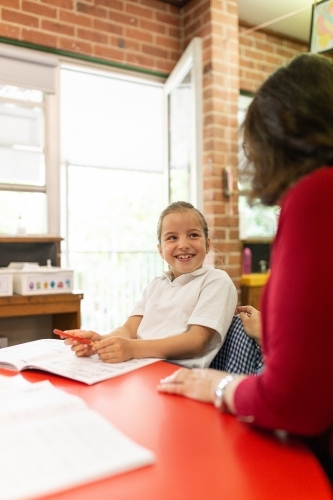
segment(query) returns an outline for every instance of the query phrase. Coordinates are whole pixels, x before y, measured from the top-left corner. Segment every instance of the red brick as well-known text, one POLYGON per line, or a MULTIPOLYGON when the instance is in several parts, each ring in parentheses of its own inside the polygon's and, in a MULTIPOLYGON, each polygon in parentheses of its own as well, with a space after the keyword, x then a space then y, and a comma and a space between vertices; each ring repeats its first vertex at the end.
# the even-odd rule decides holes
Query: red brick
POLYGON ((93 42, 101 43, 106 44, 108 41, 108 36, 103 33, 101 33, 97 31, 89 30, 78 28, 77 33, 78 38, 81 38, 87 41, 89 40, 93 42))
POLYGON ((117 23, 125 25, 133 26, 137 26, 138 25, 138 21, 135 17, 123 14, 124 13, 110 11, 109 15, 109 19, 114 22, 117 23))
POLYGON ((34 16, 29 15, 20 13, 20 12, 11 11, 6 9, 2 9, 2 19, 5 21, 11 22, 20 25, 33 27, 35 28, 39 26, 39 19, 34 16))
POLYGON ((23 0, 22 3, 22 9, 23 11, 32 13, 37 15, 38 16, 54 18, 56 18, 57 14, 57 10, 55 8, 41 5, 41 4, 25 0, 23 0))
POLYGON ((74 1, 72 0, 40 0, 42 4, 43 3, 48 4, 54 6, 59 7, 63 9, 67 9, 72 10, 74 5, 74 1))
POLYGON ((125 30, 125 35, 126 37, 141 41, 150 44, 153 42, 153 38, 152 34, 146 31, 130 27, 126 27, 125 30))
POLYGON ((95 4, 110 8, 112 9, 121 10, 123 9, 123 2, 119 0, 94 0, 95 4))
POLYGON ((20 1, 18 0, 1 0, 1 7, 10 7, 12 9, 19 9, 20 7, 20 1))
MULTIPOLYGON (((159 47, 164 47, 168 49, 173 49, 178 52, 180 51, 180 41, 169 37, 166 37, 158 35, 156 37, 156 42, 159 47)), ((176 57, 178 58, 181 56, 179 55, 176 57)))
POLYGON ((180 17, 178 16, 174 16, 166 14, 168 13, 162 14, 157 12, 156 15, 156 21, 161 23, 176 27, 179 27, 180 23, 180 17))
POLYGON ((167 27, 156 22, 143 19, 141 19, 139 23, 140 27, 145 30, 147 30, 154 33, 166 34, 167 30, 167 27))
MULTIPOLYGON (((126 40, 125 45, 125 47, 124 47, 127 54, 133 53, 136 54, 140 54, 141 50, 141 44, 132 40, 126 40)), ((114 45, 118 45, 119 38, 115 44, 114 42, 114 45)))
POLYGON ((80 12, 87 15, 105 18, 107 17, 107 13, 106 9, 98 7, 88 5, 81 2, 77 2, 76 7, 77 12, 80 12))
POLYGON ((96 46, 94 50, 94 55, 103 59, 114 61, 124 61, 125 56, 123 50, 115 47, 97 46, 96 46))
POLYGON ((168 61, 161 59, 160 58, 157 62, 157 69, 162 72, 168 74, 170 74, 174 68, 175 66, 175 62, 173 61, 168 61))
POLYGON ((165 3, 161 1, 156 2, 156 0, 141 0, 141 4, 145 6, 154 10, 158 10, 164 12, 168 9, 168 5, 165 3))
POLYGON ((168 30, 168 34, 172 37, 179 39, 181 38, 181 32, 180 28, 169 27, 168 30))
POLYGON ((143 44, 142 48, 142 52, 147 55, 150 55, 158 57, 165 59, 167 59, 167 51, 159 48, 155 46, 152 46, 143 44))
POLYGON ((91 55, 92 51, 91 44, 75 39, 76 40, 64 38, 60 37, 62 38, 59 38, 59 48, 70 52, 82 54, 87 55, 91 55))
POLYGON ((6 37, 14 39, 19 39, 20 32, 20 28, 19 27, 8 24, 6 24, 2 22, 1 24, 0 22, 0 36, 6 37))
POLYGON ((80 26, 91 27, 92 25, 92 18, 83 15, 79 13, 73 13, 61 10, 59 13, 59 20, 69 24, 80 26))
POLYGON ((23 28, 22 30, 21 39, 23 41, 33 43, 39 45, 51 47, 56 48, 57 46, 57 37, 50 34, 47 34, 27 28, 23 28))
POLYGON ((152 9, 143 7, 137 5, 129 2, 125 2, 125 12, 130 15, 139 18, 153 19, 153 14, 152 9))
POLYGON ((131 65, 134 66, 147 68, 151 68, 154 66, 153 59, 150 57, 143 56, 143 55, 139 53, 135 54, 131 53, 127 53, 126 56, 126 62, 131 65))
POLYGON ((72 26, 63 24, 58 22, 54 22, 46 20, 42 20, 42 24, 41 26, 43 30, 48 31, 55 32, 63 35, 72 36, 74 35, 74 29, 72 26))
POLYGON ((93 19, 93 29, 99 31, 106 31, 104 32, 120 35, 124 34, 123 33, 123 27, 114 23, 112 23, 98 19, 93 19))

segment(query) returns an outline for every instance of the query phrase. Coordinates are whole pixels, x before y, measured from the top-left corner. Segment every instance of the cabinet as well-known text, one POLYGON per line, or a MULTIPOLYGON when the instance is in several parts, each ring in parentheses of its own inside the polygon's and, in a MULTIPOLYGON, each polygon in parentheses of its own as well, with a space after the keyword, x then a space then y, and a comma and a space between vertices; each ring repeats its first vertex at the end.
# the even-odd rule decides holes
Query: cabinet
POLYGON ((262 290, 268 279, 270 273, 253 273, 251 274, 242 275, 241 280, 241 305, 249 305, 254 307, 260 311, 260 301, 262 290))
POLYGON ((63 330, 80 328, 81 324, 80 305, 83 295, 82 293, 70 293, 62 294, 26 296, 16 295, 5 297, 0 297, 0 324, 1 334, 6 336, 8 340, 8 345, 13 345, 22 342, 44 338, 59 338, 52 335, 54 327, 63 330), (30 329, 26 326, 30 324, 30 329))
POLYGON ((60 266, 60 244, 63 238, 59 237, 46 235, 41 236, 37 235, 34 236, 30 235, 31 236, 13 237, 5 236, 0 237, 0 267, 6 267, 11 262, 36 262, 40 265, 46 266, 47 260, 50 259, 53 266, 60 266))
MULTIPOLYGON (((12 345, 42 338, 52 338, 54 327, 63 330, 80 328, 81 324, 80 304, 84 294, 78 292, 73 293, 37 295, 26 296, 22 295, 0 296, 0 331, 2 336, 8 338, 8 345, 12 345)), ((0 237, 0 267, 6 267, 11 262, 36 262, 40 265, 45 266, 49 258, 53 266, 60 266, 60 249, 61 237, 44 235, 38 236, 8 237, 0 237)))

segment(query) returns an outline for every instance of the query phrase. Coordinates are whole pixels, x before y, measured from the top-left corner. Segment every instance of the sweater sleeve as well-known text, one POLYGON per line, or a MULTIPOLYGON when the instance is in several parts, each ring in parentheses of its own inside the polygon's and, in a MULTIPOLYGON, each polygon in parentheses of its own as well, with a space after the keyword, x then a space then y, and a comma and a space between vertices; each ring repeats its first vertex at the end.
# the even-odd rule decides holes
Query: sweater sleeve
POLYGON ((265 369, 261 375, 248 378, 241 382, 235 392, 235 405, 238 416, 259 426, 270 429, 283 429, 289 432, 304 435, 316 435, 333 424, 333 328, 331 311, 333 304, 333 168, 322 168, 300 180, 287 194, 282 202, 281 213, 272 256, 271 274, 262 298, 263 346, 265 357, 265 369))

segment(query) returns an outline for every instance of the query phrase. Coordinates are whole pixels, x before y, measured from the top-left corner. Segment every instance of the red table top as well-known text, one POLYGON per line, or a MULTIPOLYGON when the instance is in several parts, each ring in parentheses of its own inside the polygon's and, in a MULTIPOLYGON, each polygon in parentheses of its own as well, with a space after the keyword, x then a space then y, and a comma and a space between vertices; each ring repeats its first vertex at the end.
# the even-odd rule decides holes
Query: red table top
MULTIPOLYGON (((219 414, 212 405, 196 402, 179 396, 160 394, 155 390, 159 379, 173 372, 177 366, 164 362, 157 362, 124 375, 90 386, 43 372, 27 371, 17 374, 32 382, 48 379, 56 386, 85 400, 89 407, 103 415, 130 437, 156 454, 156 464, 45 497, 49 500, 89 500, 93 499, 132 500, 202 500, 206 498, 232 500, 282 500, 332 500, 333 494, 329 483, 314 457, 296 439, 286 445, 268 433, 254 429, 227 414, 219 414)), ((13 376, 13 372, 0 370, 1 374, 13 376)))

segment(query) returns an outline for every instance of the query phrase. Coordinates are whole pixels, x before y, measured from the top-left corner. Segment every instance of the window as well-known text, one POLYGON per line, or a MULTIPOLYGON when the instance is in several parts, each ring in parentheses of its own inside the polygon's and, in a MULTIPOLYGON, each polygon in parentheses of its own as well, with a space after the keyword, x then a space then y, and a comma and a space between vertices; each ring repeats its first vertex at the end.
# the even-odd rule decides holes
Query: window
MULTIPOLYGON (((248 238, 266 237, 268 238, 274 236, 276 232, 277 216, 277 207, 268 207, 264 206, 258 201, 254 202, 252 206, 249 206, 246 197, 246 191, 250 188, 246 180, 242 179, 239 183, 238 187, 239 191, 239 219, 240 239, 244 240, 248 238)), ((240 127, 245 118, 247 109, 251 102, 253 97, 245 95, 239 95, 238 122, 240 127)), ((240 136, 239 149, 239 170, 241 173, 245 160, 245 158, 242 146, 243 140, 240 136)))
POLYGON ((82 326, 100 331, 109 331, 125 321, 148 282, 163 271, 162 260, 158 253, 156 232, 157 218, 167 203, 164 166, 163 87, 162 83, 98 69, 64 64, 61 70, 61 95, 62 207, 63 265, 75 271, 76 287, 85 293, 81 308, 82 326))
POLYGON ((57 114, 51 117, 56 84, 56 74, 57 58, 45 56, 35 51, 0 44, 0 232, 5 234, 44 233, 59 234, 59 206, 57 202, 59 195, 57 178, 59 170, 57 150, 58 146, 57 137, 57 114), (51 118, 53 140, 49 140, 51 118))
POLYGON ((169 198, 170 202, 181 200, 191 202, 198 210, 203 210, 203 176, 202 172, 203 138, 202 113, 202 40, 195 37, 190 43, 167 80, 164 88, 168 103, 168 170, 169 198))

